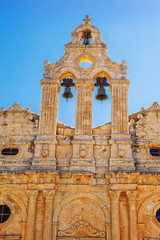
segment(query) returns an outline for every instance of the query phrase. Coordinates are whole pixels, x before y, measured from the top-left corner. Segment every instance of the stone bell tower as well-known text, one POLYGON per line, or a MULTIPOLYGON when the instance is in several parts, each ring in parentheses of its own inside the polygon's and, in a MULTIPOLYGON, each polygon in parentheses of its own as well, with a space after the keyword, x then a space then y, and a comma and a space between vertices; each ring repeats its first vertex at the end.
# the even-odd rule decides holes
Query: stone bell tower
MULTIPOLYGON (((126 170, 134 170, 134 164, 131 151, 131 143, 128 126, 128 95, 129 81, 127 78, 127 65, 126 61, 122 61, 121 64, 115 63, 107 56, 108 50, 107 45, 103 43, 101 34, 97 27, 90 24, 91 20, 87 16, 83 20, 83 24, 74 29, 71 40, 68 44, 65 45, 65 54, 58 62, 51 64, 45 60, 43 78, 41 81, 42 91, 40 118, 39 133, 35 142, 35 156, 32 164, 32 168, 43 168, 56 169, 56 147, 57 143, 56 136, 57 127, 58 105, 59 93, 61 88, 61 84, 65 85, 64 79, 70 79, 74 80, 76 93, 75 133, 71 143, 66 142, 65 144, 72 144, 72 156, 69 160, 69 171, 74 172, 81 171, 95 173, 96 169, 96 162, 94 156, 94 146, 97 144, 93 136, 92 121, 92 94, 97 79, 105 79, 105 81, 110 87, 112 101, 111 112, 111 132, 110 139, 108 143, 110 147, 110 153, 109 171, 126 170), (91 66, 88 68, 81 67, 81 63, 88 62, 91 66)), ((104 140, 100 139, 101 143, 106 144, 104 140)), ((70 91, 69 86, 68 84, 68 90, 70 91)))

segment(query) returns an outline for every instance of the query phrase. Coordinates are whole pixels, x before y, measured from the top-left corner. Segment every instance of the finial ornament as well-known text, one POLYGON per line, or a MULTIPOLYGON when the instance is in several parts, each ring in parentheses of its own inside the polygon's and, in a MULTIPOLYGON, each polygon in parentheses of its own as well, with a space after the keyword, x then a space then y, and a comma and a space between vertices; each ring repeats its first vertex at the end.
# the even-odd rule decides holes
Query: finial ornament
POLYGON ((85 23, 84 24, 88 25, 86 24, 90 24, 91 20, 90 18, 89 20, 89 15, 87 15, 86 14, 85 19, 81 20, 85 23))

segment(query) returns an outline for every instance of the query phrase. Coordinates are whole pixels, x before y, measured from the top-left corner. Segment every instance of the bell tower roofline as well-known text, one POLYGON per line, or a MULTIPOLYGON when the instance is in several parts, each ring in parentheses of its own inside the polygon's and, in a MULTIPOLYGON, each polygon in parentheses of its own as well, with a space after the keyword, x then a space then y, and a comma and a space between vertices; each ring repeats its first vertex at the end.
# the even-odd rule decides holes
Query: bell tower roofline
POLYGON ((90 25, 91 20, 87 14, 86 17, 82 20, 83 22, 84 23, 75 28, 73 32, 71 34, 71 41, 67 44, 65 44, 65 52, 82 52, 90 51, 88 52, 95 50, 97 53, 105 51, 107 53, 108 53, 108 49, 106 44, 102 41, 102 35, 98 28, 95 26, 91 24, 90 25))

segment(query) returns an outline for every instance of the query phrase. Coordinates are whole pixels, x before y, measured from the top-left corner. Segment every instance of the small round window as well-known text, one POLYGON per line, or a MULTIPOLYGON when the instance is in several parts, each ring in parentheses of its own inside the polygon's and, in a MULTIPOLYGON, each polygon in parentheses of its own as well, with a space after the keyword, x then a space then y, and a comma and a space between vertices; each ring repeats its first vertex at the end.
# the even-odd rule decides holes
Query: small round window
POLYGON ((2 150, 1 154, 4 155, 17 155, 18 153, 18 149, 16 148, 6 148, 2 150))
POLYGON ((10 208, 6 205, 0 205, 0 224, 6 222, 10 216, 11 214, 10 208))
POLYGON ((156 213, 156 218, 159 223, 160 223, 160 209, 158 209, 156 213))

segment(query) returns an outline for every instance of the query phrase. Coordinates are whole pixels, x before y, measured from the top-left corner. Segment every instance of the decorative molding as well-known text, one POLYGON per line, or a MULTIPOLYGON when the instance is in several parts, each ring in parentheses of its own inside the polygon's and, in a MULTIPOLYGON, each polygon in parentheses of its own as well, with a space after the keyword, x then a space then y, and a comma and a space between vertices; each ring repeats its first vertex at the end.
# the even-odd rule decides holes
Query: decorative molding
POLYGON ((88 223, 85 221, 81 220, 81 221, 76 222, 72 227, 64 231, 58 231, 58 236, 61 237, 103 237, 101 238, 105 237, 105 232, 100 232, 98 231, 88 223))
POLYGON ((35 199, 35 201, 38 195, 38 190, 27 190, 27 194, 30 199, 35 199))
POLYGON ((80 156, 83 158, 87 155, 86 146, 85 144, 81 144, 80 149, 80 156))
POLYGON ((109 194, 110 196, 112 201, 118 201, 119 200, 120 192, 121 191, 111 190, 110 189, 109 194))
POLYGON ((43 190, 43 194, 46 200, 53 200, 54 194, 55 196, 55 190, 43 190))
POLYGON ((129 201, 135 201, 137 196, 137 191, 126 191, 129 201))

